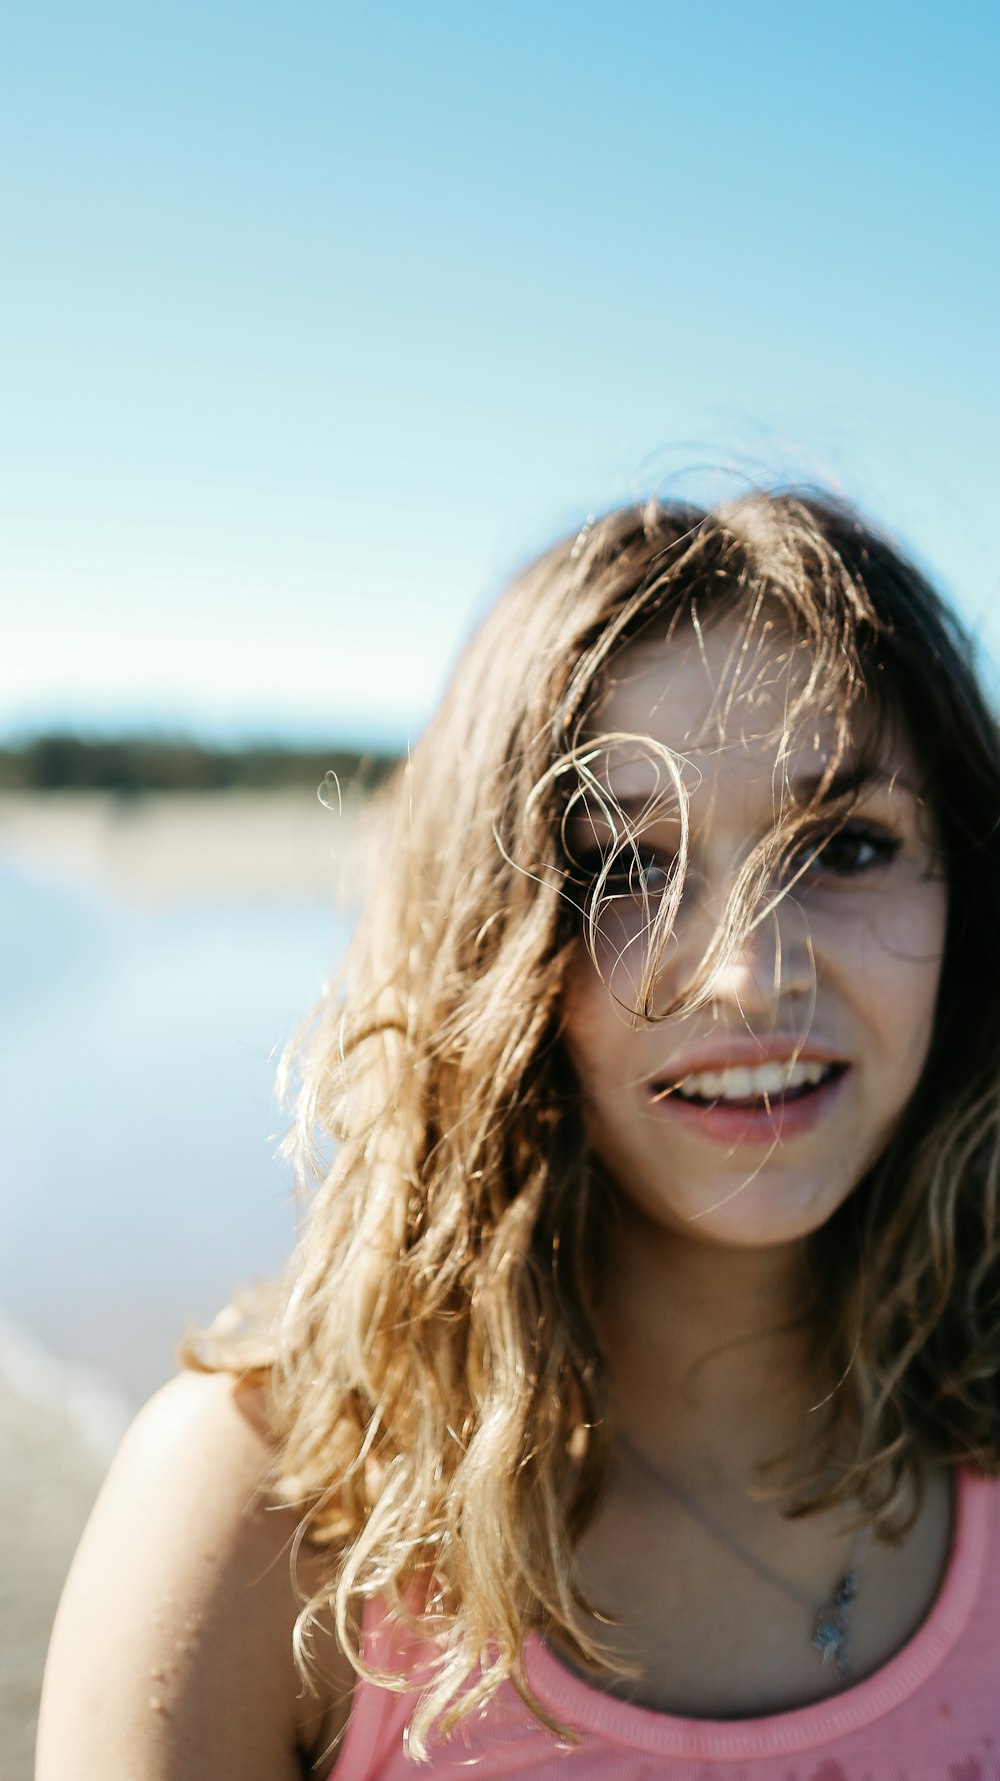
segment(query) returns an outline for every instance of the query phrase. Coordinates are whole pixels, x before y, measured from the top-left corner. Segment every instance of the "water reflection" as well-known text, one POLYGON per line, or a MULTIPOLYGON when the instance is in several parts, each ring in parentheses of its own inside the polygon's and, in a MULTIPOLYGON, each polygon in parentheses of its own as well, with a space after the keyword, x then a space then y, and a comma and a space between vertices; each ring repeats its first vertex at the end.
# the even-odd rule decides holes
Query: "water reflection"
POLYGON ((102 1369, 136 1402, 168 1374, 177 1333, 186 1319, 209 1317, 236 1281, 257 1279, 281 1267, 294 1234, 287 1176, 272 1157, 280 1120, 272 1095, 276 1056, 344 948, 349 924, 320 902, 218 901, 136 907, 62 878, 0 865, 0 1112, 4 1131, 5 1183, 0 1205, 0 1305, 57 1356, 102 1369))

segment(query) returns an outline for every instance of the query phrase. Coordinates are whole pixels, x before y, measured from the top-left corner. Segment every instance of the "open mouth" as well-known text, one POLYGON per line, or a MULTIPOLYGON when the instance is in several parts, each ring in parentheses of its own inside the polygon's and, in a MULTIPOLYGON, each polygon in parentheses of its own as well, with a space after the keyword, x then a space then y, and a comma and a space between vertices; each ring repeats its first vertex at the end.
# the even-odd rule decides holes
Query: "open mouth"
POLYGON ((669 1099, 694 1107, 722 1107, 750 1111, 768 1111, 810 1098, 843 1075, 848 1067, 846 1063, 814 1060, 768 1062, 755 1068, 733 1067, 717 1071, 702 1071, 674 1081, 658 1081, 651 1084, 650 1090, 652 1101, 663 1102, 669 1099))

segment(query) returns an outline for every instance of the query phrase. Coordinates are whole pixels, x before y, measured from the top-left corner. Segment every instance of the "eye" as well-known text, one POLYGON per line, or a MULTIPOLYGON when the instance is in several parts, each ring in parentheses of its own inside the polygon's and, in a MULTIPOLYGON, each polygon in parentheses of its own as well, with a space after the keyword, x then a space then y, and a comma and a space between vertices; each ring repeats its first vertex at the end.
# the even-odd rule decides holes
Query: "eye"
POLYGON ((572 881, 589 893, 596 891, 600 880, 600 896, 607 898, 630 898, 637 901, 657 899, 666 892, 671 878, 671 865, 655 852, 628 847, 615 856, 605 877, 601 879, 606 857, 602 854, 594 853, 572 863, 570 876, 572 881))
POLYGON ((804 872, 817 872, 843 878, 857 877, 887 864, 898 854, 901 844, 899 839, 877 826, 858 823, 846 823, 824 831, 817 831, 801 840, 790 856, 788 867, 791 874, 797 876, 804 872))

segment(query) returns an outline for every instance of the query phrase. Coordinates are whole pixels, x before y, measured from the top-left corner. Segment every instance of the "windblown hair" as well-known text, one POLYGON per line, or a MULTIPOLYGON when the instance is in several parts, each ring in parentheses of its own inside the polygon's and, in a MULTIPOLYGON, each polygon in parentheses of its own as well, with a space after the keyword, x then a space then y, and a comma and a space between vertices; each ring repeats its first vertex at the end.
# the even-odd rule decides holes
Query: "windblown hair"
MULTIPOLYGON (((916 755, 948 885, 948 929, 934 1038, 922 1081, 884 1157, 813 1244, 812 1277, 824 1308, 822 1357, 833 1385, 828 1419, 797 1473, 793 1512, 848 1506, 890 1539, 906 1522, 920 1450, 1000 1468, 1000 1230, 1000 744, 961 631, 921 574, 850 510, 824 497, 754 494, 710 512, 660 502, 614 512, 553 548, 511 584, 461 660, 441 709, 386 797, 384 839, 345 969, 300 1046, 295 1153, 315 1191, 276 1339, 272 1375, 283 1495, 308 1506, 308 1538, 330 1548, 329 1587, 303 1611, 300 1656, 314 1616, 332 1606, 343 1646, 363 1674, 358 1610, 379 1595, 431 1628, 437 1665, 410 1737, 418 1754, 432 1721, 447 1727, 518 1669, 527 1631, 548 1628, 585 1664, 605 1664, 572 1578, 572 1549, 599 1495, 611 1433, 597 1325, 602 1243, 615 1194, 587 1147, 575 1081, 559 1038, 565 971, 581 945, 596 953, 613 853, 635 854, 636 837, 601 779, 600 700, 620 651, 631 641, 739 614, 745 657, 768 635, 793 638, 810 664, 788 731, 817 713, 833 719, 840 757, 860 711, 902 726, 916 755), (614 844, 595 883, 582 886, 565 843, 567 816, 597 800, 614 844)), ((747 866, 685 1007, 704 1001, 730 948, 788 892, 814 811, 788 813, 747 866)), ((683 889, 685 847, 650 922, 635 1020, 657 1019, 655 974, 683 889)), ((680 779, 664 757, 661 794, 684 813, 680 779)))

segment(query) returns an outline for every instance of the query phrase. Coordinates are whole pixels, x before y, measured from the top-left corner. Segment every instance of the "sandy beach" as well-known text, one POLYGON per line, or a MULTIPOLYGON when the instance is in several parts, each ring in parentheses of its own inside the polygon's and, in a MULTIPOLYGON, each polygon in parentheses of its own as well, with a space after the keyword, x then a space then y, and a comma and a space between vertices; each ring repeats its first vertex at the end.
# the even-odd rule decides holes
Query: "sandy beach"
POLYGON ((196 898, 352 898, 352 868, 363 833, 365 801, 347 792, 339 799, 335 788, 323 792, 330 802, 322 803, 316 791, 149 794, 125 797, 98 793, 0 794, 0 855, 13 863, 57 873, 140 902, 157 903, 196 898))
POLYGON ((68 1408, 26 1397, 0 1373, 0 1599, 0 1768, 6 1781, 31 1781, 40 1681, 51 1626, 63 1580, 104 1471, 104 1457, 85 1440, 68 1408))

